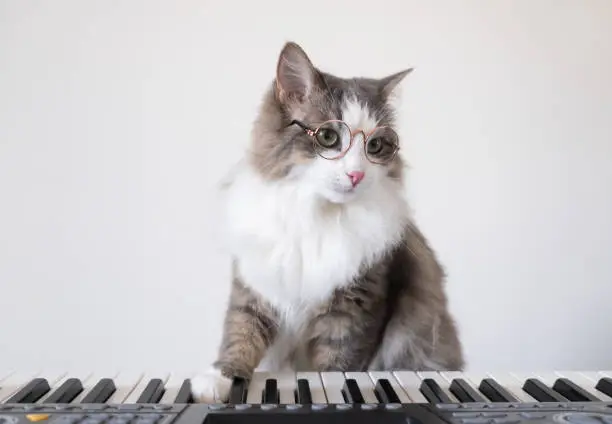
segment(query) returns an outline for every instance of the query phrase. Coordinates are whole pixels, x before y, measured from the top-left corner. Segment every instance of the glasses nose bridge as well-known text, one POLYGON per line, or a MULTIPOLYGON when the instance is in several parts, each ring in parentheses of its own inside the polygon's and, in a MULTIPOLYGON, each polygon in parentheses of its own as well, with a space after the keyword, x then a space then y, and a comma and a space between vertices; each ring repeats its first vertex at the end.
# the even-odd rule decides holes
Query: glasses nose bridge
POLYGON ((357 136, 357 135, 361 133, 364 142, 366 141, 367 135, 366 131, 361 128, 358 128, 354 130, 350 128, 350 126, 347 125, 347 127, 349 127, 350 137, 350 144, 352 144, 357 136))

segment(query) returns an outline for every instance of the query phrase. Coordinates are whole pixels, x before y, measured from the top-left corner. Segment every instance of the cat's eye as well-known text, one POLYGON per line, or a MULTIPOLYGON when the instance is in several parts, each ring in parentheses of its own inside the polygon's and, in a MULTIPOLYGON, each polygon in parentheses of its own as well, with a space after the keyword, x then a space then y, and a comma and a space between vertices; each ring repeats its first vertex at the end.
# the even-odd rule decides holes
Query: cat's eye
POLYGON ((367 154, 371 154, 374 155, 378 154, 383 150, 385 141, 382 137, 375 137, 377 138, 372 138, 368 140, 366 148, 367 152, 367 154))
POLYGON ((386 163, 394 157, 399 147, 399 142, 397 134, 395 131, 388 127, 379 127, 370 135, 366 142, 365 148, 365 152, 369 160, 375 163, 386 163))
POLYGON ((316 133, 316 137, 321 146, 327 148, 331 148, 335 146, 340 140, 340 136, 337 131, 332 128, 328 127, 320 127, 316 133))

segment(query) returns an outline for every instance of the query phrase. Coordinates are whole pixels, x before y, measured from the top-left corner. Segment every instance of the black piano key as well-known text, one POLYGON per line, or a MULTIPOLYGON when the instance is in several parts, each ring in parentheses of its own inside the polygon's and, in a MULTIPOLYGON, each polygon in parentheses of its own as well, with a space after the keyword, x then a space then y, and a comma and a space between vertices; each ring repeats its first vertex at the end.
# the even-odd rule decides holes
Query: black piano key
POLYGON ((457 378, 452 381, 450 386, 449 391, 455 395, 460 402, 468 403, 469 402, 486 402, 486 399, 479 393, 465 380, 461 378, 457 378))
POLYGON ((44 378, 36 378, 32 380, 16 393, 8 399, 5 403, 34 403, 42 397, 51 390, 48 381, 44 378))
POLYGON ((73 400, 83 391, 83 387, 81 381, 77 378, 68 378, 61 386, 47 397, 42 403, 48 404, 55 403, 69 403, 73 400))
POLYGON ((452 399, 446 394, 435 380, 430 378, 426 378, 421 382, 420 390, 430 403, 454 403, 452 399))
POLYGON ((109 378, 103 378, 85 395, 81 401, 84 404, 88 403, 97 404, 104 403, 113 395, 116 390, 116 387, 113 380, 109 378))
POLYGON ((568 401, 567 399, 558 393, 547 386, 542 382, 535 378, 528 378, 523 385, 523 390, 530 395, 535 399, 540 402, 564 402, 568 401))
POLYGON ((193 403, 193 399, 192 395, 190 379, 185 379, 179 389, 174 401, 175 404, 189 404, 193 403))
POLYGON ((519 402, 519 399, 502 386, 496 381, 492 378, 486 378, 481 381, 479 387, 479 391, 485 395, 491 402, 519 402))
POLYGON ((585 402, 592 401, 597 402, 601 400, 592 394, 576 384, 567 378, 559 378, 554 382, 552 389, 554 390, 570 401, 575 402, 585 402))
POLYGON ((262 403, 267 404, 277 404, 280 402, 279 397, 279 392, 277 387, 277 383, 276 379, 266 379, 265 386, 262 396, 262 403))
POLYGON ((393 403, 401 403, 400 399, 390 383, 387 379, 379 379, 376 384, 374 391, 376 396, 380 403, 386 403, 384 404, 393 403))
POLYGON ((366 403, 355 379, 346 379, 344 385, 342 389, 342 393, 344 398, 347 403, 361 404, 366 403))
POLYGON ((136 401, 136 403, 158 403, 162 397, 165 391, 164 384, 161 379, 151 379, 141 394, 136 401))
POLYGON ((311 392, 309 387, 309 383, 307 379, 297 379, 296 399, 296 403, 306 405, 312 404, 312 397, 311 392))
POLYGON ((242 404, 246 403, 247 392, 248 384, 248 380, 240 377, 234 377, 228 398, 228 403, 234 405, 242 404))
POLYGON ((602 377, 597 383, 595 387, 597 390, 607 395, 608 396, 612 397, 612 378, 608 377, 602 377))

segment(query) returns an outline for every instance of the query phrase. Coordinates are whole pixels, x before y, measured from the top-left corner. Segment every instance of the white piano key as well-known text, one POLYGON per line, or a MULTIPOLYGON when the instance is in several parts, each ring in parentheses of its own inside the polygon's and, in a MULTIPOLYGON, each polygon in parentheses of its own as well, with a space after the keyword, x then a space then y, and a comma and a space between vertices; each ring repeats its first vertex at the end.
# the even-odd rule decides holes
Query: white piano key
POLYGON ((0 383, 6 379, 7 378, 15 372, 0 372, 0 383))
POLYGON ((275 378, 277 381, 277 386, 279 393, 279 399, 281 404, 295 404, 296 377, 296 374, 293 372, 280 372, 278 373, 274 373, 271 378, 275 378))
POLYGON ((116 403, 114 404, 128 403, 127 398, 135 391, 138 386, 144 379, 144 374, 136 372, 126 372, 128 371, 118 373, 113 380, 116 387, 116 390, 106 403, 109 404, 116 403))
POLYGON ((313 404, 327 404, 328 402, 324 388, 323 383, 318 372, 297 372, 296 375, 296 386, 297 384, 297 380, 304 379, 308 381, 309 387, 311 394, 313 404))
POLYGON ((263 400, 263 393, 265 386, 266 379, 270 378, 271 373, 262 371, 254 374, 251 379, 249 386, 247 390, 247 396, 246 403, 253 404, 261 404, 263 400))
POLYGON ((449 392, 450 390, 450 384, 456 379, 462 379, 466 381, 477 393, 481 395, 485 402, 490 403, 491 401, 479 390, 479 386, 482 379, 488 377, 485 373, 470 373, 454 371, 449 372, 440 372, 440 374, 449 384, 449 392))
POLYGON ((66 372, 64 371, 58 371, 52 370, 54 371, 43 372, 41 376, 41 377, 46 378, 48 382, 51 389, 50 392, 52 392, 54 387, 57 387, 57 383, 61 380, 66 376, 66 372))
POLYGON ((459 403, 458 399, 450 392, 449 387, 450 385, 448 381, 437 372, 433 371, 420 371, 416 374, 422 379, 432 379, 438 383, 444 393, 450 398, 453 403, 459 403))
POLYGON ((388 380, 391 386, 399 398, 401 403, 412 403, 411 399, 401 386, 399 382, 391 372, 377 371, 372 371, 368 373, 371 380, 375 389, 376 384, 379 380, 384 379, 388 380))
POLYGON ((408 371, 394 371, 393 374, 397 379, 401 386, 410 398, 413 403, 430 403, 425 397, 420 390, 420 386, 422 381, 420 377, 414 372, 408 371))
POLYGON ((193 372, 188 373, 184 372, 174 372, 176 373, 171 373, 165 385, 165 391, 159 403, 164 404, 169 404, 173 403, 181 387, 186 379, 192 378, 196 374, 193 372))
POLYGON ((612 401, 612 398, 608 396, 604 393, 599 391, 595 387, 600 378, 597 372, 589 372, 567 371, 556 371, 555 373, 561 378, 567 378, 582 388, 586 391, 590 393, 600 400, 608 402, 612 401))
POLYGON ((461 378, 466 379, 463 372, 455 371, 445 371, 443 372, 439 372, 439 376, 440 374, 446 381, 450 383, 455 379, 461 378))
POLYGON ((149 373, 145 374, 134 388, 128 395, 123 402, 127 404, 133 403, 137 403, 138 399, 152 379, 160 379, 164 385, 169 377, 169 373, 157 372, 159 373, 149 373))
POLYGON ((51 388, 51 390, 36 403, 42 403, 56 391, 67 380, 73 378, 79 378, 84 387, 84 382, 92 373, 84 371, 78 372, 79 371, 75 372, 65 373, 62 377, 53 384, 49 381, 51 388))
POLYGON ((526 392, 522 389, 525 379, 522 379, 516 376, 516 374, 505 372, 497 372, 493 373, 489 373, 490 377, 496 381, 512 394, 521 402, 537 402, 537 400, 531 396, 526 392))
POLYGON ((77 404, 81 403, 82 399, 89 393, 100 380, 104 378, 115 378, 117 374, 116 372, 110 373, 104 373, 94 372, 82 380, 83 390, 70 404, 77 404))
POLYGON ((440 373, 441 376, 451 383, 455 378, 461 378, 465 380, 477 391, 482 380, 490 377, 488 373, 476 371, 466 372, 453 371, 447 372, 445 371, 440 373))
POLYGON ((378 403, 378 400, 375 394, 374 389, 375 387, 370 377, 367 373, 361 372, 344 372, 345 379, 354 379, 359 387, 361 393, 366 403, 378 403))
POLYGON ((486 378, 490 378, 490 374, 486 372, 474 370, 475 371, 464 372, 463 375, 466 376, 473 384, 477 391, 482 381, 486 378))
POLYGON ((341 372, 331 371, 329 372, 320 372, 321 378, 328 402, 330 404, 341 404, 346 403, 343 396, 342 391, 343 386, 345 382, 344 374, 341 372))

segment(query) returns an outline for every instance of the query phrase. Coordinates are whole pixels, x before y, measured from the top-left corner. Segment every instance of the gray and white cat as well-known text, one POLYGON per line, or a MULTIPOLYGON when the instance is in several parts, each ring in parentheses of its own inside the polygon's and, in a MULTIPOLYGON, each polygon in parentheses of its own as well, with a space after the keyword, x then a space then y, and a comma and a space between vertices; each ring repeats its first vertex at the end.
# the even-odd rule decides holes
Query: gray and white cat
POLYGON ((445 274, 428 242, 411 218, 404 192, 403 168, 392 103, 396 89, 410 69, 380 79, 335 77, 316 68, 302 49, 294 43, 286 43, 279 56, 276 78, 265 96, 253 129, 251 145, 246 157, 225 188, 229 247, 233 258, 233 280, 217 359, 207 371, 192 379, 192 392, 197 402, 226 401, 233 376, 250 378, 255 370, 361 371, 366 370, 462 370, 464 363, 462 348, 454 320, 449 312, 444 288, 445 274))

